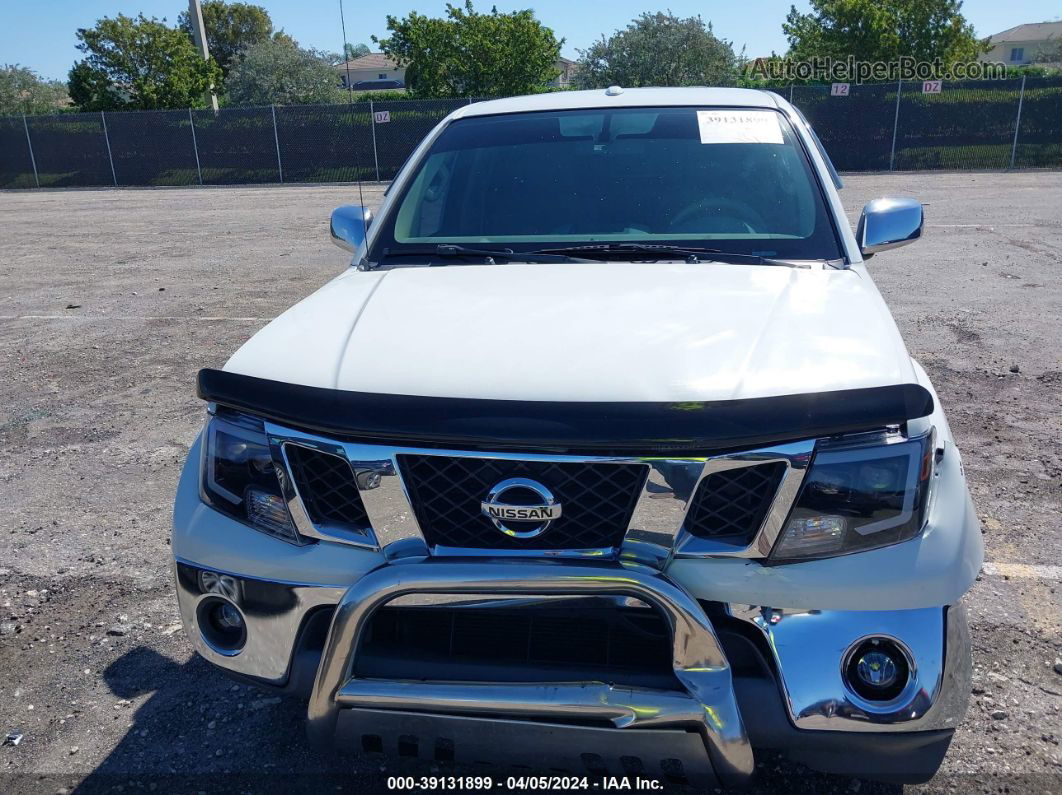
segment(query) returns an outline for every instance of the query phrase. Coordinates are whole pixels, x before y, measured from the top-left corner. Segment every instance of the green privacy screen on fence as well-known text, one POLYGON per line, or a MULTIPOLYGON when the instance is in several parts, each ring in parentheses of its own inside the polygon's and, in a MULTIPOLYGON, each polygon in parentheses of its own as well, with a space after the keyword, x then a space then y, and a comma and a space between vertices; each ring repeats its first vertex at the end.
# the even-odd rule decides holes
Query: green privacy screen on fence
MULTIPOLYGON (((415 147, 438 121, 471 99, 359 102, 355 104, 158 111, 116 112, 27 117, 0 117, 0 188, 91 186, 142 186, 356 181, 392 179, 415 147)), ((775 91, 793 102, 812 123, 836 166, 841 171, 1038 168, 1062 167, 1062 77, 943 83, 941 93, 923 93, 923 83, 851 85, 847 96, 833 96, 830 86, 796 86, 775 91)))

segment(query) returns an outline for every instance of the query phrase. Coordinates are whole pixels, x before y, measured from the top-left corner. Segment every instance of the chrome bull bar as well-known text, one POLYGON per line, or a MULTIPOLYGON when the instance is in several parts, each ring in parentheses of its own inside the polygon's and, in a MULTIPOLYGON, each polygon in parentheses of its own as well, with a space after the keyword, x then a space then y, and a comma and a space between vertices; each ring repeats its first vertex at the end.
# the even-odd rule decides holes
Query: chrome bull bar
POLYGON ((321 744, 332 741, 340 712, 345 708, 396 710, 431 714, 526 719, 609 721, 617 731, 646 728, 684 728, 698 731, 716 776, 725 787, 745 784, 754 770, 753 755, 735 697, 730 668, 710 622, 694 598, 660 572, 637 564, 612 562, 536 561, 505 559, 450 559, 409 559, 380 567, 366 575, 348 589, 335 612, 309 704, 308 723, 311 739, 321 744), (685 692, 614 686, 600 682, 505 684, 493 682, 439 682, 369 679, 353 677, 354 661, 360 641, 375 611, 390 601, 409 594, 616 596, 635 597, 657 608, 666 619, 672 635, 672 667, 685 692))

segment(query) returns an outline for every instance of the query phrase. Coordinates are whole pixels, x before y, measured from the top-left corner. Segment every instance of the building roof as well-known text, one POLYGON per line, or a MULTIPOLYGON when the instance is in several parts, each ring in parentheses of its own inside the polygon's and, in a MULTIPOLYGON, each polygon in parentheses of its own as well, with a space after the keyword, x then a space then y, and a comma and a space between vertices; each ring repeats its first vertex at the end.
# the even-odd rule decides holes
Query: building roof
POLYGON ((581 91, 563 91, 477 102, 460 108, 452 114, 452 118, 538 111, 617 107, 686 106, 718 106, 778 108, 780 98, 772 92, 737 88, 679 87, 630 88, 617 95, 608 95, 604 89, 581 91))
POLYGON ((338 64, 336 68, 344 71, 348 66, 352 70, 393 70, 398 68, 397 64, 387 56, 382 53, 372 53, 338 64))
MULTIPOLYGON (((391 70, 399 68, 395 62, 383 53, 371 53, 351 60, 339 63, 336 68, 345 69, 348 65, 351 70, 391 70)), ((577 65, 576 61, 560 56, 557 60, 558 66, 569 67, 577 65)))
POLYGON ((989 40, 993 45, 1012 41, 1039 41, 1054 38, 1062 38, 1062 21, 1055 22, 1026 23, 992 35, 989 40))

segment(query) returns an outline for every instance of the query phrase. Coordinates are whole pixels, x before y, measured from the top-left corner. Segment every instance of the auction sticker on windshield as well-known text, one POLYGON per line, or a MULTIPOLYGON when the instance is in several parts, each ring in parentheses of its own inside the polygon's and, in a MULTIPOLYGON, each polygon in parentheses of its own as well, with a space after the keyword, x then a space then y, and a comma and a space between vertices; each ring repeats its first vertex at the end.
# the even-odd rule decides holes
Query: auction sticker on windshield
POLYGON ((783 144, 782 131, 776 113, 772 111, 746 110, 698 110, 697 117, 701 144, 766 143, 783 144))

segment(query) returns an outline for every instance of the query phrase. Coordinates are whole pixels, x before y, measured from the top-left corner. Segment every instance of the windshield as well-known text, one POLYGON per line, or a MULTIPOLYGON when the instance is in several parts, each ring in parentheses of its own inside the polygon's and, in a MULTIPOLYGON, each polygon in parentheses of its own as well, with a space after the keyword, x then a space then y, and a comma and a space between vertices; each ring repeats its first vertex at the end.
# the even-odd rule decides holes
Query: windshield
POLYGON ((590 244, 625 243, 706 247, 717 251, 796 260, 833 260, 842 257, 818 182, 793 129, 783 115, 773 110, 681 107, 577 110, 474 117, 452 122, 434 142, 382 223, 367 258, 380 264, 445 244, 528 252, 590 244))

